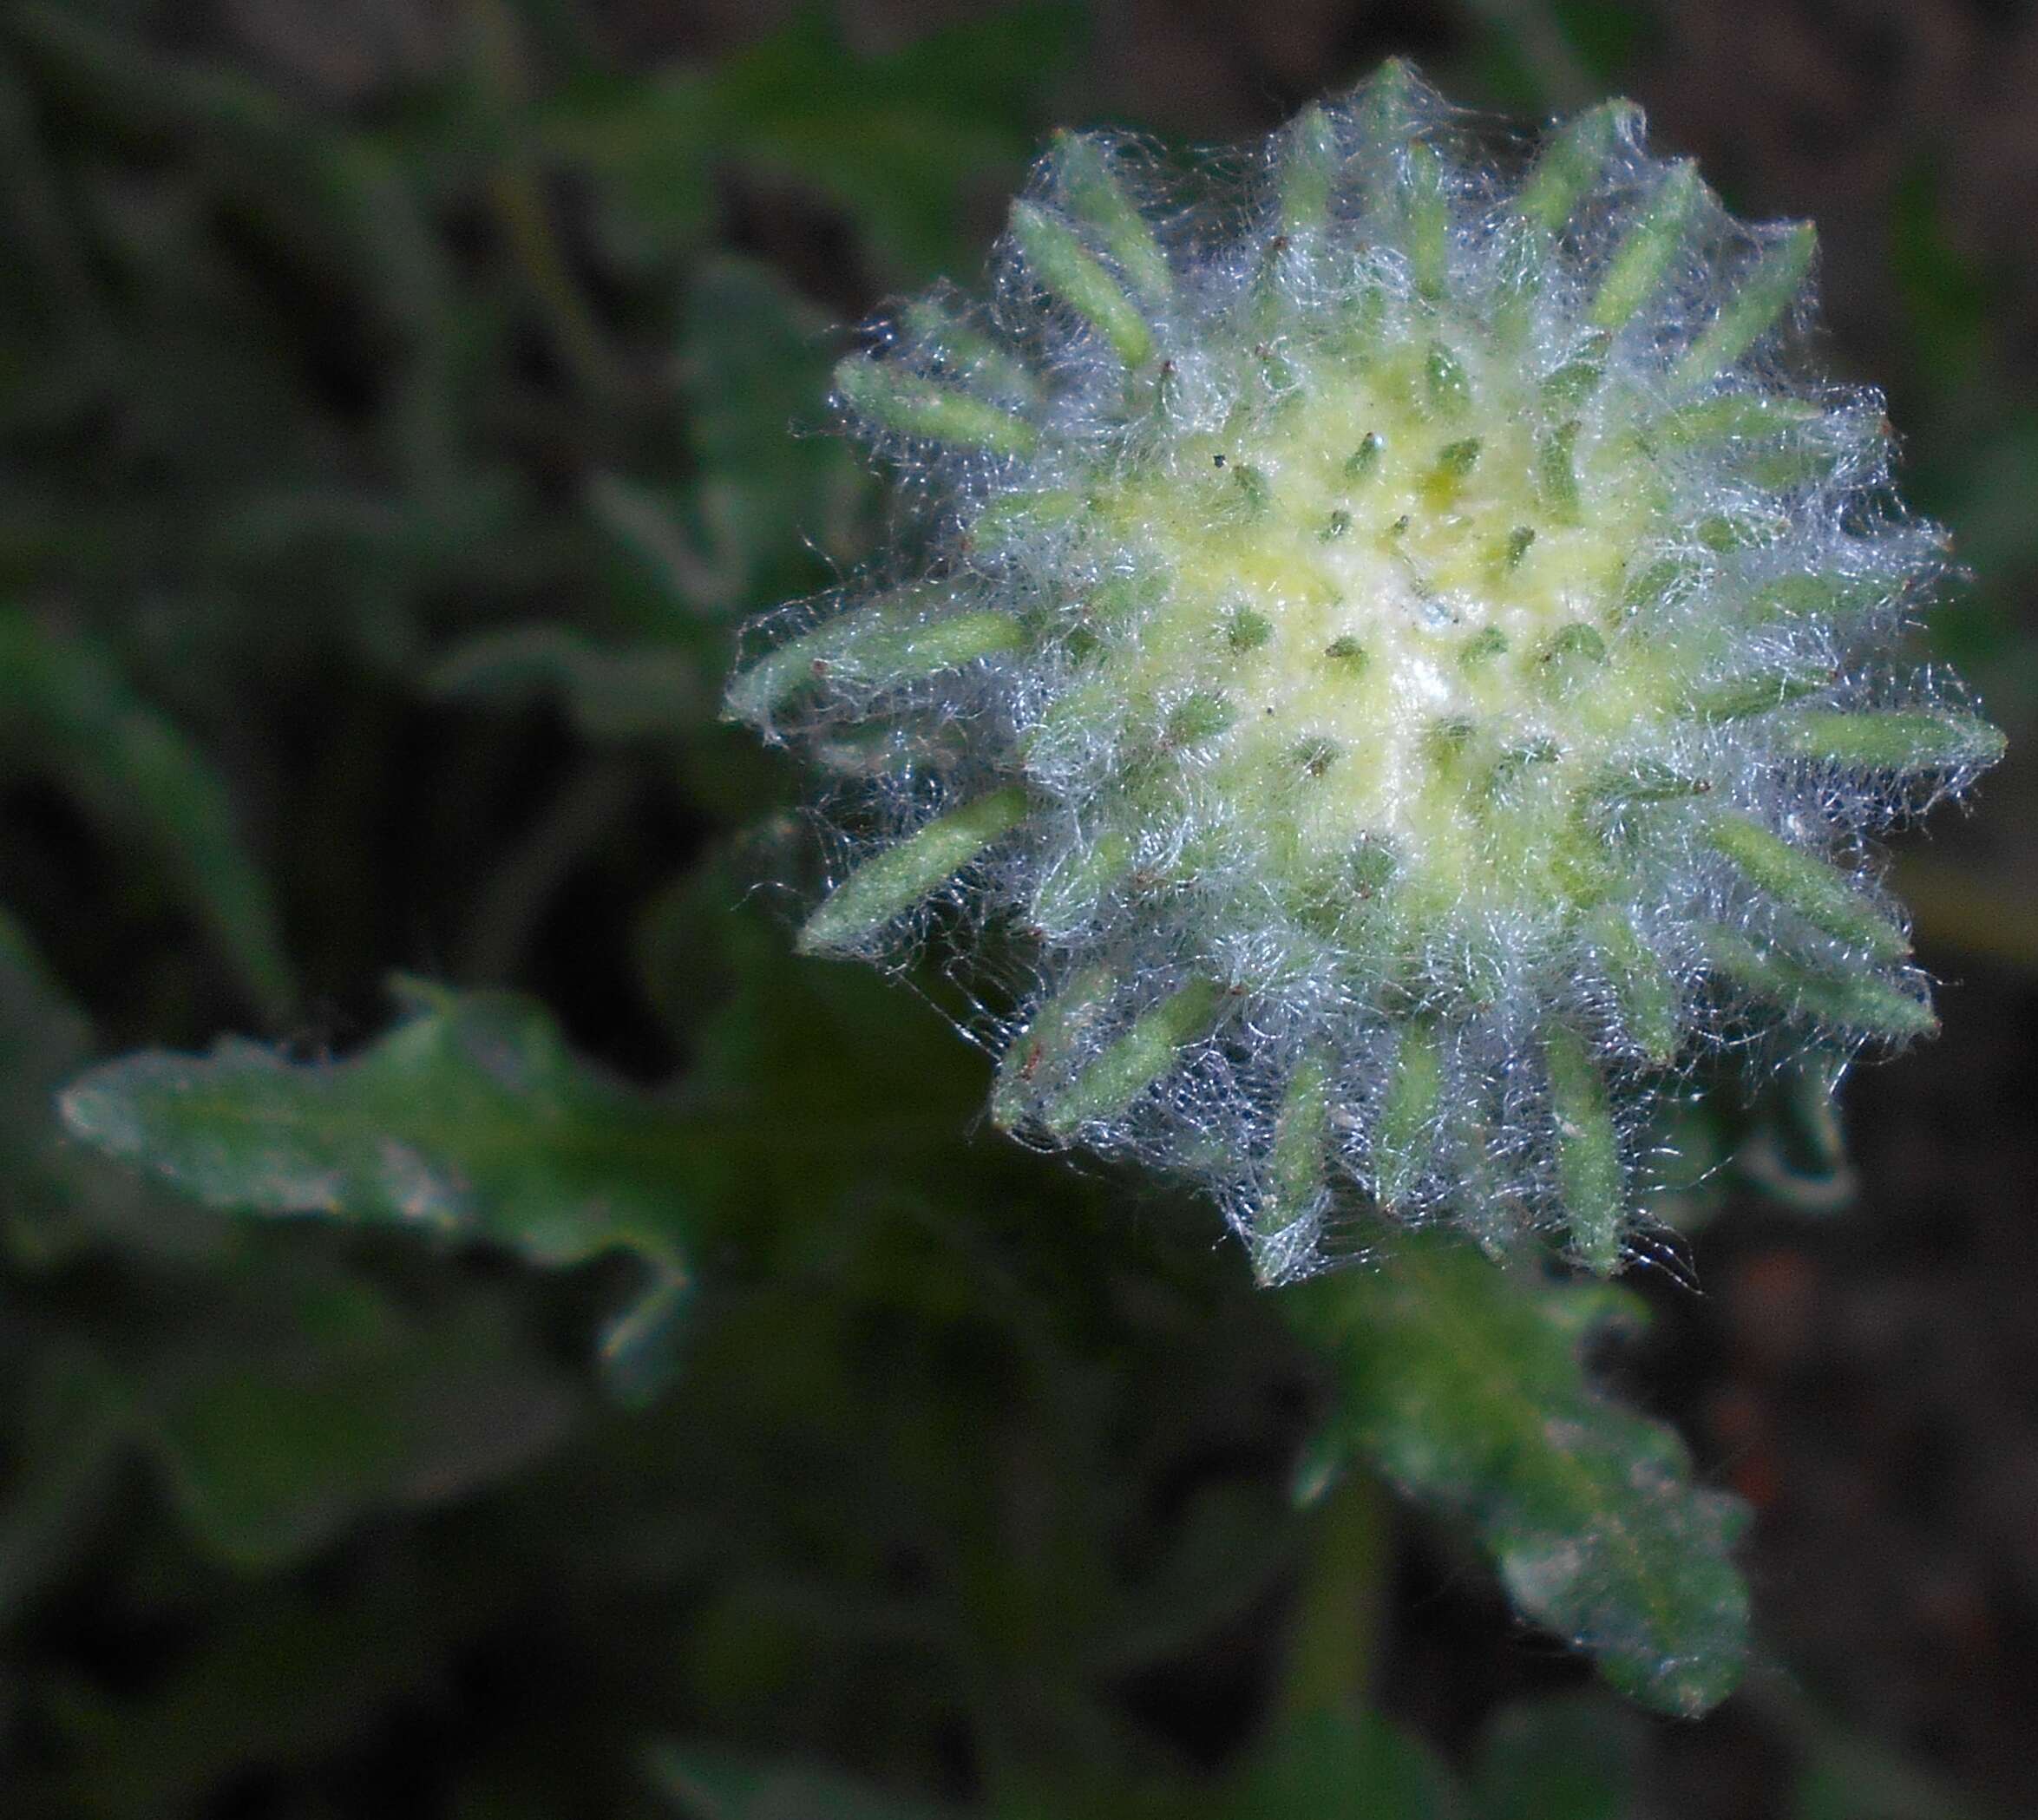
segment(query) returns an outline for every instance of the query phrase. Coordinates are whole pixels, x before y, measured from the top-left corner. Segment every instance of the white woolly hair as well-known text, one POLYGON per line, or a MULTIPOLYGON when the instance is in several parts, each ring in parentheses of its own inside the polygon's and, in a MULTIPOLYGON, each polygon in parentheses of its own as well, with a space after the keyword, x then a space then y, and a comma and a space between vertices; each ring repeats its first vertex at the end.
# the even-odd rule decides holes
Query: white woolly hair
POLYGON ((837 885, 804 931, 806 947, 891 960, 1002 924, 1032 959, 1013 1014, 983 1031, 1002 1059, 994 1113, 1019 1134, 1120 1154, 1206 1183, 1273 1281, 1344 1254, 1365 1217, 1456 1221, 1493 1247, 1548 1233, 1601 1270, 1651 1244, 1635 1185, 1640 1118, 1701 1052, 1900 1043, 1931 1025, 1928 996, 1867 839, 1964 789, 2001 745, 1946 674, 1904 661, 1905 632, 1945 569, 1943 537, 1897 502, 1880 396, 1819 379, 1810 366, 1809 229, 1736 223, 1686 166, 1648 155, 1638 109, 1611 103, 1528 142, 1453 112, 1399 63, 1247 152, 1176 167, 1135 140, 1065 134, 1039 162, 994 253, 987 304, 946 287, 888 314, 838 373, 838 407, 895 478, 898 523, 878 566, 847 587, 757 620, 729 710, 819 758, 837 885))

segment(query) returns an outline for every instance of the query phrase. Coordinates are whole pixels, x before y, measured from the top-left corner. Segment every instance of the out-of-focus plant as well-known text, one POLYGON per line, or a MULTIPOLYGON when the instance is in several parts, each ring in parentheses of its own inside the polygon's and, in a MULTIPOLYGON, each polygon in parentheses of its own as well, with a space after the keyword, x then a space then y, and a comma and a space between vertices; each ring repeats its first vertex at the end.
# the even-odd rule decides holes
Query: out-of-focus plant
MULTIPOLYGON (((910 975, 934 1008, 859 969, 788 955, 779 881, 803 866, 796 778, 719 717, 742 620, 868 559, 883 515, 865 475, 824 425, 840 319, 974 264, 1084 41, 1079 10, 1021 6, 874 53, 813 12, 714 62, 632 69, 567 6, 469 0, 409 68, 343 105, 159 5, 107 3, 0 10, 0 1768, 10 1815, 626 1811, 692 1817, 1620 1815, 1652 1773, 1643 1721, 1607 1693, 1507 1700, 1448 1756, 1397 1721, 1379 1677, 1395 1536, 1380 1480, 1423 1512, 1427 1549, 1483 1548, 1527 1620, 1588 1649, 1616 1687, 1678 1712, 1718 1698, 1746 1651, 1730 1502, 1698 1483, 1672 1430, 1612 1402, 1588 1369, 1641 1306, 1608 1284, 1489 1261, 1445 1228, 1399 1237, 1376 1263, 1268 1294, 1188 1201, 1063 1168, 977 1127, 990 1080, 945 1025, 972 1009, 938 969, 910 975)), ((1736 1179, 1812 1204, 1845 1188, 1823 1051, 1733 1099, 1672 1097, 1612 1140, 1632 1160, 1674 1131, 1684 1211, 1736 1179)), ((1314 1252, 1334 1156, 1369 1157, 1327 1094, 1327 1123, 1242 1105, 1261 1149, 1176 1161, 1277 1189, 1245 1215, 1268 1276, 1314 1252), (1268 1247, 1292 1202, 1312 1245, 1268 1247)), ((1138 329, 1094 284, 1133 279, 1146 246, 1092 141, 1072 139, 1027 257, 1053 297, 1138 329)), ((929 428, 915 410, 1026 412, 950 315, 905 318, 914 366, 851 364, 843 390, 894 436, 929 428)), ((1277 314, 1230 351, 1261 383, 1323 219, 1301 218, 1232 302, 1277 314)), ((1812 942, 1877 947, 1883 923, 1821 927, 1826 876, 1714 843, 1812 942)), ((1470 428, 1356 480, 1448 506, 1504 440, 1470 428)), ((819 756, 845 783, 936 759, 860 712, 817 725, 819 756)), ((1622 319, 1581 330, 1578 419, 1648 387, 1622 319)), ((1740 515, 1682 527, 1696 562, 1757 566, 1775 481, 1752 475, 1740 515)), ((1806 1815, 1867 1776, 1839 1732, 1793 1717, 1806 1815)), ((1875 426, 1849 414, 1766 426, 1751 460, 1859 453, 1875 426)), ((1536 1179, 1606 1175, 1607 1138, 1556 1109, 1536 1179)), ((1670 419, 1649 460, 1733 465, 1746 426, 1670 419)), ((1776 690, 1829 746, 1861 732, 1800 688, 1804 639, 1778 634, 1776 690)), ((996 1090, 1034 1125, 1087 1075, 1060 1058, 996 1090)), ((1985 754, 1936 702, 1911 730, 1956 771, 1985 754)), ((1536 495, 1536 534, 1505 573, 1563 545, 1563 502, 1536 495)), ((1665 690, 1740 681, 1752 632, 1665 690)), ((1452 407, 1425 343, 1403 416, 1452 407)), ((1562 1016, 1530 1031, 1545 1099, 1561 1072, 1562 1016)), ((1211 475, 1242 523, 1260 509, 1245 460, 1211 475)), ((1635 1228, 1572 1221, 1577 1253, 1602 1262, 1635 1228)), ((1415 1201, 1441 1210, 1458 1178, 1423 1150, 1415 1201)), ((1811 1005, 1824 951, 1792 953, 1786 1009, 1811 1005)), ((1695 1018, 1701 963, 1677 952, 1675 1016, 1695 1018)), ((1173 1055, 1150 1041, 1114 1077, 1138 1089, 1173 1055)), ((1279 645, 1240 617, 1225 647, 1242 662, 1279 645)), ((1854 565, 1893 589, 1910 541, 1854 565)), ((1655 250, 1649 203, 1608 213, 1655 250)), ((1001 561, 1071 534, 1036 524, 1001 561)), ((885 648, 912 666, 917 619, 885 648)))

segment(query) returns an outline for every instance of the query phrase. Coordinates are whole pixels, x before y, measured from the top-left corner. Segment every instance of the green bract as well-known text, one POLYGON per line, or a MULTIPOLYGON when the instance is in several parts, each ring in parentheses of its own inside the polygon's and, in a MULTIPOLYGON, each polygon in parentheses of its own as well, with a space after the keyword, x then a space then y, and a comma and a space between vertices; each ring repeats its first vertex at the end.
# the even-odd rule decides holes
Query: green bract
POLYGON ((1652 1085, 1701 1047, 1769 1028, 1788 1043, 1907 1038, 1932 1022, 1900 913, 1877 887, 1863 838, 1969 782, 2000 745, 1947 682, 1895 660, 1907 619, 1943 568, 1941 537, 1896 504, 1880 399, 1806 377, 1799 347, 1811 230, 1744 227, 1725 214, 1690 165, 1651 160, 1632 108, 1592 109, 1525 152, 1480 134, 1394 63, 1352 96, 1306 110, 1235 179, 1179 179, 1134 144, 1065 135, 1014 208, 987 306, 932 297, 837 370, 841 405, 899 474, 908 520, 898 550, 866 584, 774 617, 728 697, 732 714, 807 742, 836 769, 848 863, 802 938, 809 949, 894 953, 922 933, 933 905, 1012 926, 1037 956, 1037 980, 1000 1039, 999 1121, 1188 1171, 1212 1185, 1272 1279, 1320 1263, 1358 1212, 1459 1221, 1491 1245, 1550 1228, 1594 1268, 1614 1268, 1639 1230, 1629 1132, 1652 1085))

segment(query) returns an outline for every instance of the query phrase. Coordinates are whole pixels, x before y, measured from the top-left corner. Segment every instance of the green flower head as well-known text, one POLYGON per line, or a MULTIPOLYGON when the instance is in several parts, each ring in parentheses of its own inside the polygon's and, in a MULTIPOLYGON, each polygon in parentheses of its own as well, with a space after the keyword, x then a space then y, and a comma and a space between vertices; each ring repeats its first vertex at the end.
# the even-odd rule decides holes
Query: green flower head
POLYGON ((770 616, 728 696, 731 713, 807 746, 833 769, 842 875, 803 932, 808 950, 898 955, 940 921, 954 935, 1001 923, 1032 959, 1017 1013, 997 1026, 996 1118, 1013 1129, 1133 1156, 1208 1183, 1272 1280, 1319 1267, 1362 1214, 1459 1223, 1491 1245, 1546 1232, 1600 1270, 1647 1241, 1632 1152, 1648 1099, 1701 1052, 1766 1033, 1780 1044, 1899 1042, 1932 1025, 1926 986, 1864 841, 1972 780, 2001 744, 1943 674, 1902 662, 1901 638, 1944 567, 1943 536, 1896 501, 1881 399, 1812 376, 1804 358, 1811 229, 1740 226, 1687 164, 1648 156, 1637 109, 1611 103, 1558 126, 1531 147, 1474 128, 1397 63, 1198 182, 1111 137, 1062 135, 1012 210, 986 304, 944 291, 908 306, 836 374, 840 409, 897 475, 902 527, 881 570, 844 592, 770 616))

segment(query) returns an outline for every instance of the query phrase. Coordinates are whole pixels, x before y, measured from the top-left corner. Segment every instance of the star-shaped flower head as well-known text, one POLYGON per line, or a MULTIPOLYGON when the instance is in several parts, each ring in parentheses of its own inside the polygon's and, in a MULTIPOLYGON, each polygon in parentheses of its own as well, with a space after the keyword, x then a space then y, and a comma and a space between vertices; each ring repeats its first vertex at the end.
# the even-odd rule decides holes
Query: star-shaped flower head
POLYGON ((728 695, 731 713, 807 745, 831 771, 842 870, 802 935, 807 950, 898 956, 938 920, 1033 957, 1015 1014, 996 1028, 999 1123, 1187 1172, 1211 1187, 1271 1280, 1317 1267, 1358 1213, 1458 1222, 1493 1246, 1546 1232, 1599 1270, 1640 1241, 1634 1136, 1650 1098, 1700 1051, 1766 1031, 1774 1044, 1900 1042, 1932 1025, 1926 985, 1865 840, 1969 782, 2001 746, 1944 675, 1903 661, 1901 639, 1945 566, 1942 534, 1901 509, 1880 397, 1813 377, 1804 359, 1812 229, 1737 224, 1687 163, 1648 156, 1636 108, 1600 106, 1525 147, 1478 129, 1394 62, 1352 95, 1310 108, 1255 154, 1184 180, 1138 145, 1097 134, 1061 135, 1012 212, 984 306, 945 291, 910 305, 836 374, 840 408, 898 477, 898 545, 863 582, 770 617, 728 695))

